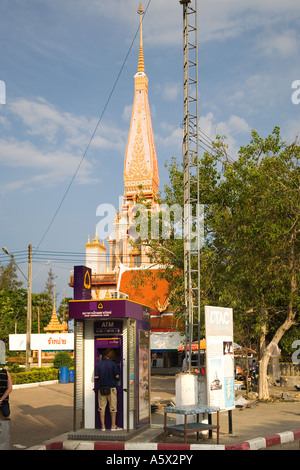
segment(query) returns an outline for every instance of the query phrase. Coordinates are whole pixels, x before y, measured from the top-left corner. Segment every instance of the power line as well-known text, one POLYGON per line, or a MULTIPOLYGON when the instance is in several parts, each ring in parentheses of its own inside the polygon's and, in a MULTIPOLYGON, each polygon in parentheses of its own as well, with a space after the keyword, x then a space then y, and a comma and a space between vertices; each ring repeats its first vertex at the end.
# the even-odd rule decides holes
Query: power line
MULTIPOLYGON (((215 154, 214 142, 210 137, 210 136, 203 131, 200 127, 198 127, 199 135, 199 142, 201 142, 202 143, 198 145, 205 151, 206 151, 211 155, 217 156, 215 154)), ((234 161, 227 152, 227 157, 229 162, 232 163, 234 163, 234 161)))

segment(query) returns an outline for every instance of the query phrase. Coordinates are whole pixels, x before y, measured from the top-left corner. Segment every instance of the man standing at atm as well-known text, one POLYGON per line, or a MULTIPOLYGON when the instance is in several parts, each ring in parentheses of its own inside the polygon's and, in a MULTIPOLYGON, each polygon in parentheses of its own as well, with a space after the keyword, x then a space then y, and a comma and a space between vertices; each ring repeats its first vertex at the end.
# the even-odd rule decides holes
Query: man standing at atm
POLYGON ((116 425, 117 403, 117 391, 115 381, 121 377, 117 366, 113 359, 114 359, 114 349, 105 349, 102 360, 97 363, 95 371, 95 378, 98 382, 98 400, 102 432, 106 430, 105 423, 105 411, 108 403, 111 417, 111 431, 123 430, 116 425))

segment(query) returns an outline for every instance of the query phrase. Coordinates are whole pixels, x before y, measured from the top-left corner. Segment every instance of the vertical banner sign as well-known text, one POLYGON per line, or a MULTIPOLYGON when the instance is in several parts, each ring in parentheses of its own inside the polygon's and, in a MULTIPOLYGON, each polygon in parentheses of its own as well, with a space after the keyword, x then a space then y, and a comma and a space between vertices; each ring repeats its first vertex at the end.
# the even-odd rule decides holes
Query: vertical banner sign
POLYGON ((85 266, 74 266, 74 300, 91 300, 91 269, 85 266))
POLYGON ((231 308, 223 308, 219 307, 205 306, 206 351, 207 396, 209 406, 216 406, 223 410, 229 410, 234 408, 234 362, 233 339, 233 312, 231 308))
POLYGON ((149 409, 150 391, 149 380, 150 356, 149 352, 150 348, 150 332, 145 330, 139 330, 139 349, 138 353, 139 357, 139 420, 141 421, 144 419, 149 418, 149 409))

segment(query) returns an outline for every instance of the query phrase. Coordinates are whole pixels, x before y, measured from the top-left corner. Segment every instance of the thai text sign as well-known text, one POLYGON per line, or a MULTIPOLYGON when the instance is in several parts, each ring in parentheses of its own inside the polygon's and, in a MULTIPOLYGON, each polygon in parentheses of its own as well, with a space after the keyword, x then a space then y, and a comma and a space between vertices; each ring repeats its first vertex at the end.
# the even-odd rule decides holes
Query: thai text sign
MULTIPOLYGON (((74 350, 74 333, 64 333, 60 334, 56 333, 57 334, 31 334, 31 339, 30 346, 31 350, 40 350, 44 351, 61 350, 74 350)), ((9 350, 14 351, 26 351, 26 334, 9 334, 9 350)))

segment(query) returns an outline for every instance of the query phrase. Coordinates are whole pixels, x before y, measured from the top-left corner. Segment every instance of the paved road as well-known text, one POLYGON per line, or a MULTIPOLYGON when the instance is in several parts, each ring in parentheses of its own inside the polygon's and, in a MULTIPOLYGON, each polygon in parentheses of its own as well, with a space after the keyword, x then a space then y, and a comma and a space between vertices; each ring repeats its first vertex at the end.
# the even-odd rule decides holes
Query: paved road
POLYGON ((73 426, 73 384, 51 384, 13 390, 10 396, 11 416, 11 445, 12 449, 21 449, 34 446, 54 437, 72 430, 73 426))
MULTIPOLYGON (((73 430, 73 384, 53 384, 35 387, 23 388, 13 390, 10 400, 11 406, 11 445, 14 450, 35 446, 73 430)), ((220 423, 221 427, 220 444, 229 444, 242 442, 259 437, 264 437, 276 433, 300 428, 300 401, 292 402, 260 403, 251 409, 247 408, 242 411, 238 409, 233 410, 233 434, 228 435, 228 417, 226 412, 221 413, 220 423)), ((171 400, 175 394, 175 376, 159 376, 151 377, 151 400, 160 403, 166 400, 171 400)), ((162 405, 158 411, 152 414, 152 422, 158 426, 163 424, 163 416, 162 405)), ((282 446, 273 446, 270 450, 277 448, 284 450, 295 449, 299 450, 299 440, 282 446)), ((182 442, 182 438, 173 437, 174 442, 182 442)))

